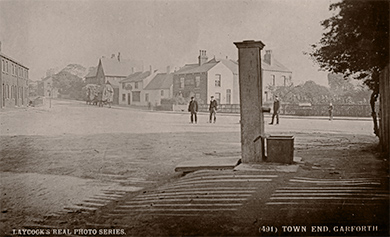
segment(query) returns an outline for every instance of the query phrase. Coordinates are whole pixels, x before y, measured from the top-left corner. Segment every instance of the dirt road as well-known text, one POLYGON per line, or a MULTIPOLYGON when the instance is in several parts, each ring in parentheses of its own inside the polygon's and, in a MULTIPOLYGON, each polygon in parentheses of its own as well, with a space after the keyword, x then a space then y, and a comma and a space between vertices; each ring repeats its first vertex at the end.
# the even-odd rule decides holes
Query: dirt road
MULTIPOLYGON (((32 222, 39 223, 53 216, 60 216, 75 208, 86 200, 103 197, 110 201, 134 195, 145 190, 160 186, 178 179, 182 174, 174 173, 174 167, 181 162, 191 158, 240 155, 240 127, 237 116, 218 116, 217 124, 207 124, 207 114, 199 114, 199 124, 189 124, 189 117, 187 113, 152 112, 119 107, 103 108, 88 106, 81 102, 71 101, 52 101, 52 108, 47 106, 3 111, 0 114, 0 130, 1 220, 1 234, 11 233, 13 229, 18 229, 32 222)), ((336 120, 331 122, 324 120, 284 119, 279 126, 266 125, 267 133, 276 133, 291 134, 295 136, 295 149, 304 160, 310 158, 310 162, 325 166, 329 163, 324 157, 324 151, 331 158, 330 146, 341 150, 348 156, 348 146, 363 146, 371 152, 376 139, 371 133, 371 121, 336 120), (313 150, 317 150, 317 156, 313 154, 313 150)), ((106 202, 96 208, 103 206, 110 202, 106 202)))

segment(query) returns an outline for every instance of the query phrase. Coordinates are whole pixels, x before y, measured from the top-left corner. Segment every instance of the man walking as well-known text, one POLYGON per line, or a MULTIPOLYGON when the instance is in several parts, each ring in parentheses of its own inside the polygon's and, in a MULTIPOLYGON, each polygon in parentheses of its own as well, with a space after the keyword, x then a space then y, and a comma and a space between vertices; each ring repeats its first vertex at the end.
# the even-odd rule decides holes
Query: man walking
POLYGON ((332 103, 330 103, 328 108, 329 116, 329 121, 332 121, 333 119, 333 113, 334 105, 333 107, 332 103))
POLYGON ((274 121, 275 115, 276 117, 276 124, 279 124, 279 116, 280 102, 278 96, 275 96, 275 99, 273 105, 273 112, 272 119, 271 123, 268 123, 272 125, 274 121))
POLYGON ((188 107, 188 112, 192 113, 191 114, 190 119, 192 124, 194 121, 195 118, 195 123, 197 123, 197 119, 198 105, 197 101, 193 98, 195 97, 191 97, 191 100, 188 107))
POLYGON ((213 117, 214 119, 214 124, 216 121, 216 116, 217 106, 217 102, 218 101, 214 100, 214 96, 211 96, 210 104, 209 109, 210 114, 209 121, 211 124, 212 122, 213 117))

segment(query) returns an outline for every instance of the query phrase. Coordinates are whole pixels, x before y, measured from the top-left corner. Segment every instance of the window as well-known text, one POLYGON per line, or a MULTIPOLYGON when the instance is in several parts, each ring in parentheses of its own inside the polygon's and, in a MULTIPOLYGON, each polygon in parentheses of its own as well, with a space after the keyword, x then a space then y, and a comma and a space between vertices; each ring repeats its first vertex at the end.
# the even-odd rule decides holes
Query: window
POLYGON ((135 102, 140 102, 140 91, 136 91, 138 92, 132 92, 132 101, 135 102))
POLYGON ((221 87, 221 75, 220 74, 216 74, 215 77, 215 86, 217 87, 221 87))
POLYGON ((215 93, 215 100, 216 100, 218 104, 220 104, 221 94, 222 93, 215 93))
POLYGON ((226 92, 226 104, 231 104, 231 89, 227 89, 226 92))
POLYGON ((9 73, 8 62, 9 61, 6 61, 6 69, 5 67, 7 73, 8 71, 9 73))
POLYGON ((138 89, 138 82, 135 82, 135 89, 138 89))
POLYGON ((149 100, 149 94, 147 92, 145 95, 145 101, 148 102, 149 100))
POLYGON ((276 85, 275 76, 276 75, 271 75, 272 81, 272 85, 275 86, 276 85))
POLYGON ((282 76, 283 81, 285 88, 288 84, 288 81, 286 76, 282 76))
POLYGON ((2 60, 2 71, 6 70, 4 68, 4 60, 2 60))
POLYGON ((164 94, 164 90, 161 90, 161 95, 163 98, 164 94))
POLYGON ((180 78, 180 83, 179 88, 184 88, 184 78, 180 78))
POLYGON ((126 101, 126 94, 122 94, 122 101, 126 101))
POLYGON ((200 85, 200 76, 196 76, 195 81, 195 86, 197 89, 200 85))

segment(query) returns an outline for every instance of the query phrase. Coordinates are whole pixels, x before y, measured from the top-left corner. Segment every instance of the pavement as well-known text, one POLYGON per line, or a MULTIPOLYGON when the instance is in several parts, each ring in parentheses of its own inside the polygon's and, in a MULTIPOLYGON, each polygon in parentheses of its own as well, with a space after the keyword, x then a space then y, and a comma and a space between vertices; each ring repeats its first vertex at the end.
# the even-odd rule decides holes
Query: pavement
MULTIPOLYGON (((115 203, 98 210, 88 210, 87 204, 83 210, 85 222, 79 223, 79 228, 101 231, 115 228, 118 235, 133 236, 389 236, 389 186, 388 161, 379 159, 372 150, 360 149, 361 144, 348 145, 348 156, 343 155, 343 149, 332 153, 333 148, 326 148, 320 155, 314 150, 300 153, 303 157, 295 157, 293 164, 264 163, 252 164, 239 164, 232 168, 224 167, 204 167, 188 172, 184 165, 177 165, 183 168, 184 174, 178 179, 163 185, 128 195, 124 192, 114 191, 107 193, 111 198, 116 198, 115 203)), ((225 159, 226 163, 234 163, 238 157, 216 157, 208 165, 225 159)), ((104 200, 95 199, 90 201, 91 207, 95 207, 104 200)), ((53 224, 47 228, 56 228, 67 229, 66 225, 58 223, 54 227, 53 224)), ((80 222, 80 215, 76 218, 80 222)), ((76 215, 74 211, 71 215, 76 215)))

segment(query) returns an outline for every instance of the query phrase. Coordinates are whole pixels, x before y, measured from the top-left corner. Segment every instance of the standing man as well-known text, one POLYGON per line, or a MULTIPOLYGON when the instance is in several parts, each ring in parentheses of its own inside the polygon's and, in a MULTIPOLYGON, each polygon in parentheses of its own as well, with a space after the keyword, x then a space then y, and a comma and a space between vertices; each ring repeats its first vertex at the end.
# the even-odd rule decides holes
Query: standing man
POLYGON ((194 117, 195 119, 195 123, 197 123, 197 116, 198 108, 198 104, 196 100, 194 100, 194 97, 191 97, 191 100, 188 107, 188 112, 192 113, 191 114, 190 119, 192 124, 194 121, 194 117))
POLYGON ((216 121, 216 116, 217 106, 217 102, 218 101, 214 100, 214 96, 211 96, 210 104, 209 109, 210 114, 209 121, 211 123, 212 123, 212 119, 214 116, 214 124, 216 121))
POLYGON ((279 124, 279 116, 280 102, 278 96, 276 95, 274 100, 273 107, 273 112, 272 119, 271 123, 268 123, 272 125, 274 121, 275 115, 276 117, 276 124, 279 124))
POLYGON ((334 105, 333 107, 332 103, 330 103, 328 108, 329 116, 329 121, 332 121, 333 119, 333 113, 334 105))

